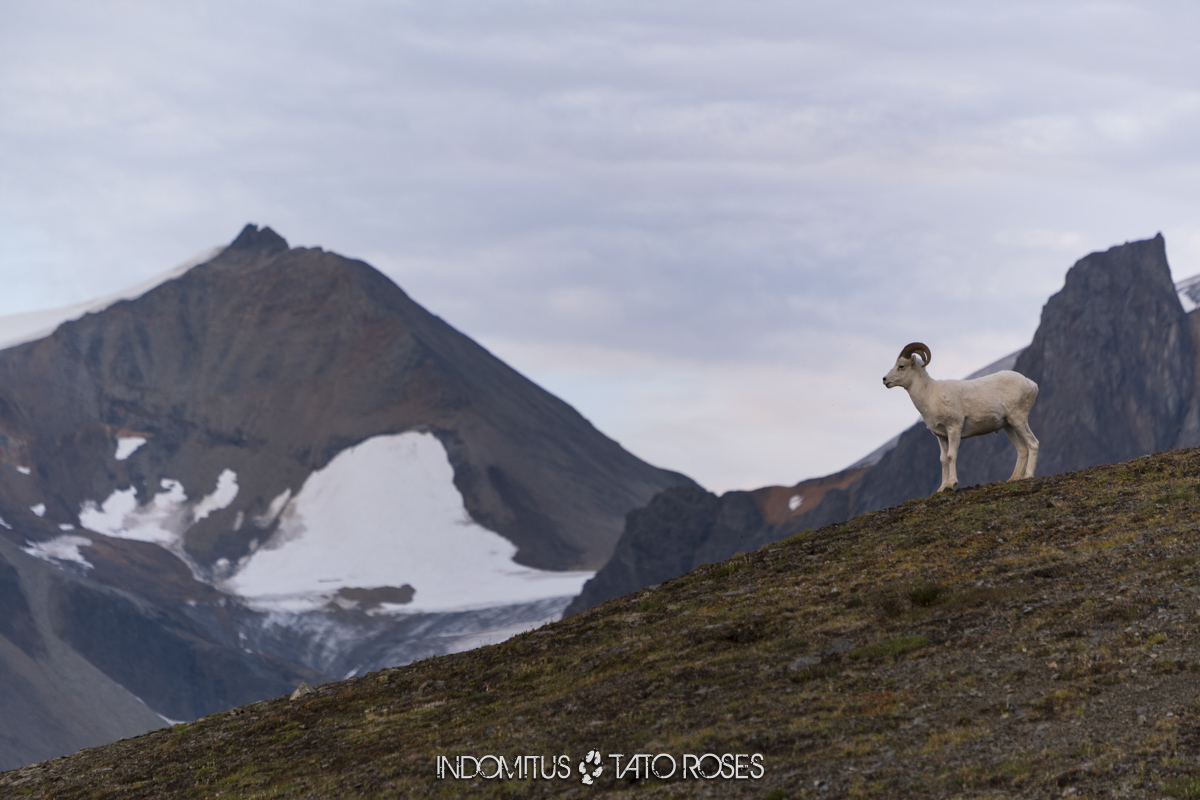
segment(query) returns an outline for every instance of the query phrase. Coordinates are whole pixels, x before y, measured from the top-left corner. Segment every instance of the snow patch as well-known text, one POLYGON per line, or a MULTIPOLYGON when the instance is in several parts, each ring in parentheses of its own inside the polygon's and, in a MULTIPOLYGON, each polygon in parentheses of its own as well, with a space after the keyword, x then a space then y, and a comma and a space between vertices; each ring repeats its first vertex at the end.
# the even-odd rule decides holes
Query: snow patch
POLYGON ((79 548, 93 545, 92 539, 79 535, 65 535, 41 542, 27 542, 21 549, 29 555, 51 563, 60 562, 72 562, 80 564, 87 569, 92 569, 93 565, 84 558, 79 548))
POLYGON ((238 493, 237 474, 231 469, 225 469, 218 477, 217 485, 213 493, 205 497, 198 503, 193 511, 193 518, 196 523, 207 517, 212 513, 228 507, 234 500, 238 493))
POLYGON ((408 433, 374 437, 338 454, 325 468, 311 474, 293 499, 287 491, 273 502, 268 516, 280 505, 276 534, 240 563, 238 570, 223 586, 265 610, 299 612, 321 608, 342 588, 398 587, 408 584, 415 588, 413 602, 397 607, 405 613, 477 608, 577 595, 594 572, 552 572, 525 567, 512 562, 517 548, 501 536, 472 522, 453 483, 453 471, 442 443, 430 433, 408 433))
POLYGON ((89 499, 82 504, 79 516, 80 523, 84 528, 113 537, 155 543, 175 552, 180 549, 183 535, 191 525, 233 502, 238 490, 236 472, 227 468, 220 474, 214 491, 194 504, 188 504, 184 485, 177 480, 163 478, 160 482, 161 489, 149 503, 138 506, 135 488, 115 490, 101 505, 89 499))
POLYGON ((43 517, 46 511, 46 507, 44 503, 39 503, 35 505, 30 507, 30 509, 35 515, 39 517, 43 517))
POLYGON ((800 507, 803 501, 803 497, 798 494, 794 494, 789 498, 788 505, 790 511, 794 511, 800 507))
POLYGON ((30 467, 26 466, 17 466, 16 469, 19 473, 26 476, 31 475, 32 471, 30 467))
POLYGON ((1190 313, 1200 307, 1200 274, 1176 283, 1175 287, 1185 312, 1190 313))
POLYGON ((9 530, 13 530, 12 526, 7 521, 0 517, 0 526, 1 526, 9 530))
POLYGON ((91 500, 83 502, 79 515, 80 523, 83 527, 111 537, 155 543, 169 547, 178 543, 184 531, 187 515, 185 490, 179 481, 163 478, 160 482, 161 491, 147 504, 138 506, 135 487, 114 491, 100 506, 91 500))
POLYGON ((291 497, 291 489, 287 488, 282 493, 272 500, 267 510, 264 514, 253 517, 252 521, 255 526, 261 529, 269 528, 280 515, 291 497))
POLYGON ((118 437, 117 448, 115 454, 115 460, 119 461, 123 461, 127 459, 139 448, 147 442, 147 439, 143 437, 118 437))

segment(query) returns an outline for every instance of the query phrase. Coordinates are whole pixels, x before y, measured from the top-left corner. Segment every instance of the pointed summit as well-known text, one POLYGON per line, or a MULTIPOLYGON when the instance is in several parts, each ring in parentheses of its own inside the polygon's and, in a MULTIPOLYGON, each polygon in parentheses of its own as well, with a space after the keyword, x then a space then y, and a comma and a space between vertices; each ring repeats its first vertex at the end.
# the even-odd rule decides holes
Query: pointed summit
POLYGON ((254 223, 248 223, 230 245, 228 249, 233 250, 252 250, 270 253, 290 249, 287 241, 267 226, 259 228, 254 223))

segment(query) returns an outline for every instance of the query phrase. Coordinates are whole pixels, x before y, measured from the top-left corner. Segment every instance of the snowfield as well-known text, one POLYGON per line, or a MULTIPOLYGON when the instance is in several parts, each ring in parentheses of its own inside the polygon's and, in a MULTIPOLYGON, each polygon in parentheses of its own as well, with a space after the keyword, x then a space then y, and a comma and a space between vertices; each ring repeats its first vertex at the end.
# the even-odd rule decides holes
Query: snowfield
MULTIPOLYGON (((107 536, 159 544, 191 565, 196 576, 245 601, 253 609, 294 614, 319 610, 333 602, 353 608, 356 602, 337 597, 340 589, 413 588, 410 602, 383 602, 370 606, 369 614, 446 612, 522 604, 577 595, 594 571, 556 572, 525 567, 514 563, 515 545, 471 520, 453 480, 453 471, 442 443, 430 433, 410 433, 376 436, 340 453, 323 469, 312 473, 294 496, 286 489, 253 524, 266 528, 279 518, 274 535, 236 565, 218 561, 215 578, 195 568, 183 547, 188 528, 214 512, 229 507, 238 496, 237 474, 231 469, 223 470, 210 494, 188 503, 186 487, 178 480, 164 479, 152 500, 139 505, 134 487, 117 490, 102 502, 84 501, 79 514, 81 528, 107 536)), ((85 563, 77 547, 91 542, 76 535, 35 545, 37 557, 85 563)), ((132 453, 131 439, 121 439, 117 455, 132 453)), ((233 527, 240 528, 243 520, 239 512, 233 527)))
POLYGON ((414 587, 413 601, 404 604, 384 603, 381 610, 403 612, 462 610, 577 595, 594 572, 551 572, 514 564, 515 545, 470 520, 453 480, 453 471, 442 443, 430 433, 409 433, 373 437, 338 454, 324 469, 312 473, 294 497, 285 500, 275 535, 241 563, 223 587, 258 607, 292 611, 318 608, 341 588, 414 587))

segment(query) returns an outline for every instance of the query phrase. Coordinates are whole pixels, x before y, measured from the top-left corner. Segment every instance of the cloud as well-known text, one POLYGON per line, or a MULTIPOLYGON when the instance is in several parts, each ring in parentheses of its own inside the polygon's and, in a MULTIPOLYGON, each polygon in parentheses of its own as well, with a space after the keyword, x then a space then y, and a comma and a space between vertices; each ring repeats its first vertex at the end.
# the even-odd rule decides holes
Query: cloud
POLYGON ((0 32, 0 275, 6 282, 0 314, 79 302, 154 275, 195 251, 231 239, 247 220, 271 225, 295 244, 317 245, 372 262, 433 311, 483 342, 504 342, 533 379, 559 386, 566 401, 588 409, 606 402, 627 446, 690 462, 717 487, 797 480, 872 448, 861 441, 900 421, 854 393, 873 392, 896 347, 915 338, 931 342, 948 374, 965 374, 1030 339, 1044 303, 1073 261, 1091 251, 1164 231, 1177 278, 1200 272, 1197 139, 1200 135, 1200 13, 1184 2, 954 4, 945 2, 841 4, 704 0, 540 2, 353 2, 65 3, 16 0, 0 32), (574 352, 582 370, 596 352, 622 354, 592 376, 561 380, 564 355, 543 356, 546 341, 574 352), (627 391, 627 367, 656 395, 627 391), (755 397, 769 397, 794 415, 763 411, 755 397))

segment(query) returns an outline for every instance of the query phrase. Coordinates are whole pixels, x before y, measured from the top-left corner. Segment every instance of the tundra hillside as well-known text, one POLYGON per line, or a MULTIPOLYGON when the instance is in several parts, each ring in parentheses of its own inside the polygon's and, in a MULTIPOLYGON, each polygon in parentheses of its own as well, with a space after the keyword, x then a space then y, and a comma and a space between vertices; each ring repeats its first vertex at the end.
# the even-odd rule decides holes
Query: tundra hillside
POLYGON ((0 775, 0 797, 59 798, 588 796, 789 798, 874 796, 887 798, 1200 796, 1200 635, 1200 450, 1181 450, 1069 474, 975 487, 859 516, 714 564, 490 647, 426 660, 241 708, 0 775), (682 766, 687 755, 761 754, 761 777, 632 776, 631 758, 640 754, 669 754, 682 766), (510 771, 517 756, 568 756, 556 777, 457 778, 436 757, 504 755, 510 771), (585 786, 577 767, 595 749, 603 771, 585 786), (610 754, 624 754, 621 779, 610 754))

